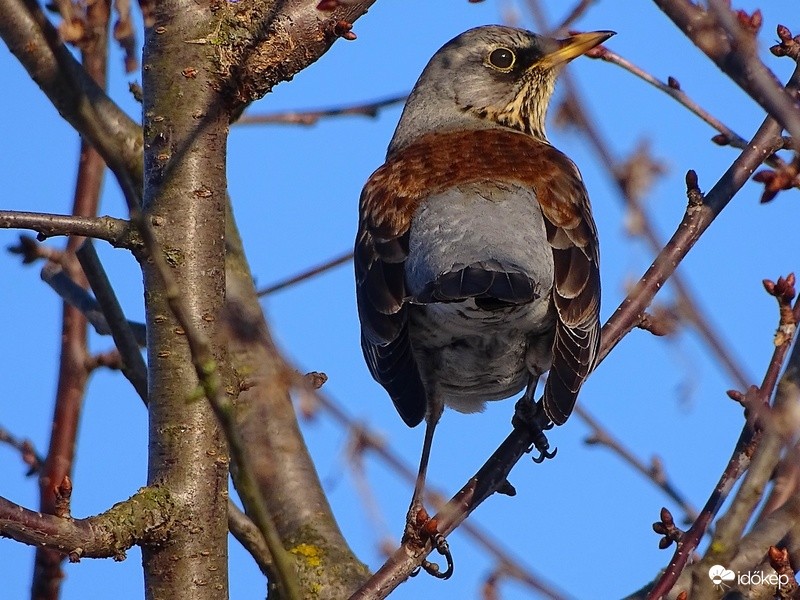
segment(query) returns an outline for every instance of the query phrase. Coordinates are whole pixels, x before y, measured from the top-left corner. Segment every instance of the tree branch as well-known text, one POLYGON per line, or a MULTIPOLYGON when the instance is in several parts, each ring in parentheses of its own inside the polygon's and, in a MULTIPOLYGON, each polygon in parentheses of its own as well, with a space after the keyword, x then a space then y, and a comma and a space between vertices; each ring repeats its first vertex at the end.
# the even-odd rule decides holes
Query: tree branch
POLYGON ((729 6, 720 0, 708 0, 713 12, 707 12, 697 5, 686 0, 654 0, 655 4, 673 21, 694 44, 699 48, 725 73, 772 116, 796 139, 800 139, 800 111, 795 100, 779 83, 775 76, 757 56, 754 32, 744 30, 736 20, 729 6))
POLYGON ((306 280, 326 272, 351 260, 353 255, 352 251, 347 251, 330 259, 322 264, 312 267, 257 291, 257 296, 262 297, 268 295, 306 280))
POLYGON ((140 246, 139 236, 131 226, 129 221, 106 216, 98 217, 53 214, 4 210, 0 210, 0 228, 11 228, 32 230, 38 232, 40 241, 52 236, 59 236, 63 235, 89 237, 106 241, 116 248, 136 248, 140 246))
POLYGON ((175 516, 175 506, 167 490, 157 487, 148 487, 140 490, 129 499, 119 503, 99 515, 82 519, 65 518, 28 510, 0 496, 0 536, 7 537, 29 545, 48 548, 69 555, 70 561, 75 562, 81 558, 114 558, 119 561, 125 559, 125 551, 134 545, 142 543, 158 543, 166 539, 175 516))
MULTIPOLYGON (((358 436, 358 446, 363 451, 370 451, 383 461, 388 467, 413 487, 416 480, 416 471, 407 464, 382 440, 380 436, 347 414, 340 404, 327 395, 316 391, 314 398, 333 421, 349 432, 351 436, 358 436)), ((477 523, 466 521, 461 525, 461 532, 502 565, 506 573, 524 584, 542 596, 554 600, 561 600, 565 595, 542 577, 524 565, 507 550, 488 532, 477 523)), ((426 486, 426 499, 435 509, 440 510, 445 506, 444 496, 432 486, 426 486)))
POLYGON ((122 359, 121 371, 131 383, 138 394, 147 405, 148 400, 147 367, 140 350, 140 346, 130 322, 126 319, 109 280, 95 251, 91 240, 87 239, 76 253, 89 283, 94 292, 113 339, 122 359))
MULTIPOLYGON (((240 434, 249 452, 250 463, 285 548, 292 554, 304 590, 315 589, 314 595, 321 600, 337 600, 346 597, 366 579, 367 571, 350 550, 333 517, 316 471, 303 441, 288 391, 298 380, 297 373, 287 366, 271 338, 253 285, 253 281, 233 217, 228 214, 226 236, 227 248, 226 269, 227 291, 224 335, 239 382, 239 393, 236 410, 240 434)), ((234 477, 238 489, 241 483, 234 477)))
MULTIPOLYGON (((89 378, 88 357, 87 321, 80 311, 67 303, 62 303, 62 323, 58 379, 48 454, 39 478, 40 512, 62 516, 69 511, 73 462, 78 440, 78 428, 89 378)), ((109 0, 100 0, 82 9, 87 26, 92 31, 80 48, 87 75, 102 89, 106 82, 108 35, 110 4, 109 0)), ((96 218, 105 167, 103 159, 87 140, 81 139, 72 212, 77 217, 96 218)), ((35 600, 58 600, 63 576, 61 565, 64 556, 46 547, 36 549, 31 597, 35 600)), ((74 270, 73 276, 80 287, 85 288, 88 284, 73 259, 75 250, 84 240, 79 235, 67 238, 62 267, 74 270)))
POLYGON ((35 0, 0 0, 0 35, 20 62, 66 120, 89 140, 118 178, 129 202, 141 198, 142 164, 142 137, 140 127, 123 112, 103 91, 63 44, 56 29, 51 24, 35 0), (138 190, 138 194, 130 197, 133 190, 138 190))
MULTIPOLYGON (((769 420, 764 415, 777 382, 778 375, 791 345, 794 336, 788 334, 776 346, 760 387, 751 389, 748 393, 748 417, 732 455, 717 484, 701 512, 688 531, 681 535, 672 559, 647 596, 648 600, 660 600, 671 590, 708 527, 726 500, 735 482, 750 466, 755 455, 765 464, 751 476, 751 482, 740 490, 739 497, 729 511, 728 523, 722 522, 722 533, 715 534, 715 542, 733 544, 739 537, 747 519, 742 517, 743 512, 752 513, 763 489, 754 494, 754 486, 762 488, 771 471, 765 474, 763 470, 777 459, 774 445, 777 440, 771 440, 766 448, 761 449, 765 439, 769 439, 769 420)), ((720 553, 714 551, 713 542, 705 565, 716 564, 720 553)), ((795 324, 800 314, 800 299, 795 306, 795 324)), ((781 313, 780 320, 782 324, 785 315, 781 313)), ((721 551, 726 552, 730 545, 721 551)))

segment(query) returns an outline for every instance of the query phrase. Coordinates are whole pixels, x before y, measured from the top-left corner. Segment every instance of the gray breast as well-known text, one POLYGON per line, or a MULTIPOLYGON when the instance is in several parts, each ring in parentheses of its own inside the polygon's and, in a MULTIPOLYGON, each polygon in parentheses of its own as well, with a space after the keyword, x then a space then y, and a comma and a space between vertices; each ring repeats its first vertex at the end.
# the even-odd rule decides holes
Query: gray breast
POLYGON ((495 261, 506 267, 521 269, 540 285, 543 295, 551 290, 553 279, 552 250, 547 241, 542 213, 533 191, 518 185, 482 182, 454 187, 430 197, 422 204, 413 218, 410 230, 409 254, 405 264, 407 290, 412 299, 441 274, 460 264, 467 265, 482 261, 495 261))
POLYGON ((518 185, 483 182, 455 187, 427 199, 413 218, 405 270, 410 305, 410 333, 412 346, 429 398, 466 412, 480 410, 484 401, 505 398, 522 389, 531 374, 537 376, 550 366, 553 323, 553 310, 550 299, 553 277, 552 251, 547 239, 541 210, 533 192, 518 185), (443 302, 440 295, 431 299, 431 287, 454 273, 472 274, 468 269, 484 267, 495 273, 523 276, 532 283, 536 295, 510 300, 488 309, 477 295, 466 293, 461 297, 451 292, 443 302))

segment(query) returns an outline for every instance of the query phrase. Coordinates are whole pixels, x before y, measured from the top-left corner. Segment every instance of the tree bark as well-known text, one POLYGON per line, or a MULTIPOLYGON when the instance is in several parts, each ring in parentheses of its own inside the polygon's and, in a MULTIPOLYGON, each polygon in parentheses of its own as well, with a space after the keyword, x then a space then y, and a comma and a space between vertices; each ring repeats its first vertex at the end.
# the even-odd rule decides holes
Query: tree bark
POLYGON ((261 309, 233 216, 229 215, 226 229, 227 261, 227 293, 226 322, 229 328, 227 338, 231 364, 242 385, 237 406, 237 418, 259 486, 284 546, 293 556, 303 597, 313 597, 319 600, 336 600, 349 597, 369 576, 368 568, 354 556, 336 523, 298 426, 295 411, 289 394, 290 388, 303 385, 297 374, 284 360, 272 339, 261 309))
MULTIPOLYGON (((212 86, 214 69, 207 46, 185 42, 203 37, 213 24, 209 6, 181 0, 169 0, 154 4, 154 25, 146 31, 143 59, 145 161, 143 219, 152 224, 157 244, 151 250, 162 253, 180 289, 180 298, 196 327, 216 343, 217 320, 225 299, 224 242, 226 182, 226 149, 228 116, 212 86)), ((146 598, 153 600, 181 598, 224 600, 228 595, 227 566, 227 450, 213 412, 205 399, 191 401, 199 383, 184 333, 170 309, 162 277, 150 259, 143 260, 149 364, 149 483, 166 486, 177 506, 176 523, 166 544, 143 547, 146 598)), ((218 365, 224 362, 220 348, 213 349, 218 365)))

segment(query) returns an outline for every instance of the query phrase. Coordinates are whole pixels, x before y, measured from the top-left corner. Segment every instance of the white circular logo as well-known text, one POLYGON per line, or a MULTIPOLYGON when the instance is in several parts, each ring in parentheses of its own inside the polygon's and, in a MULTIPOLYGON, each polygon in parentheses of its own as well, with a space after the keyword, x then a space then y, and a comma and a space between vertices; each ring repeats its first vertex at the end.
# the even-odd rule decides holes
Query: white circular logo
POLYGON ((736 574, 731 570, 727 569, 721 565, 713 565, 709 570, 708 574, 714 585, 719 586, 726 582, 734 580, 736 574))

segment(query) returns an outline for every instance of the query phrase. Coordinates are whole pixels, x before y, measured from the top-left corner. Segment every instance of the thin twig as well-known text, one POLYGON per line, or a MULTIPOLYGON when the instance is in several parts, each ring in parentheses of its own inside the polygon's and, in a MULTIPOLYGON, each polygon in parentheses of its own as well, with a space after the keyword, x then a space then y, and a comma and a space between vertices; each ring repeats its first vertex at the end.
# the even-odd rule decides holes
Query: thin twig
POLYGON ((624 446, 581 405, 577 405, 574 410, 592 430, 592 434, 585 442, 591 444, 598 444, 608 448, 617 455, 625 462, 647 478, 677 504, 683 511, 688 522, 693 521, 697 516, 697 510, 667 477, 662 467, 655 460, 648 466, 624 446))
MULTIPOLYGON (((727 498, 735 482, 749 467, 754 454, 764 437, 764 429, 752 419, 745 423, 732 455, 718 482, 698 517, 689 529, 680 538, 673 556, 668 565, 647 596, 647 600, 660 600, 671 590, 708 527, 727 498)), ((782 343, 776 346, 761 385, 754 395, 754 402, 763 405, 771 397, 778 379, 778 375, 791 345, 792 336, 786 336, 782 343)), ((800 317, 800 300, 794 306, 800 317)))
POLYGON ((385 108, 403 103, 409 94, 405 93, 383 99, 350 105, 329 108, 304 111, 292 111, 268 114, 245 114, 235 123, 243 125, 264 124, 286 124, 310 126, 325 118, 345 116, 361 116, 373 118, 377 117, 380 111, 385 108))
MULTIPOLYGON (((77 284, 63 269, 58 263, 48 262, 41 272, 41 278, 66 302, 78 309, 88 320, 99 335, 111 335, 112 331, 98 301, 88 293, 89 292, 77 284)), ((144 324, 128 320, 128 325, 133 332, 138 345, 143 348, 146 344, 146 333, 144 324)))
POLYGON ((110 329, 111 334, 122 358, 121 372, 131 383, 146 405, 148 397, 147 367, 140 351, 138 341, 129 321, 126 319, 109 280, 90 239, 87 239, 76 253, 85 274, 101 308, 103 314, 110 329))
POLYGON ((332 258, 321 264, 310 268, 288 278, 279 281, 267 287, 261 289, 257 291, 257 296, 262 297, 268 295, 326 272, 351 260, 354 253, 350 250, 332 258))
POLYGON ((45 460, 36 450, 30 440, 26 439, 18 439, 2 426, 0 426, 0 443, 5 443, 18 451, 22 460, 29 468, 26 475, 29 476, 39 473, 45 460))
MULTIPOLYGON (((671 76, 668 82, 663 82, 643 69, 634 64, 629 60, 606 47, 602 45, 589 52, 587 56, 605 61, 620 67, 661 91, 674 99, 714 129, 724 136, 725 140, 715 138, 715 143, 724 143, 739 149, 744 149, 748 142, 741 136, 691 98, 680 86, 679 82, 671 76)), ((765 163, 776 168, 785 166, 785 161, 774 155, 767 159, 765 163)))

